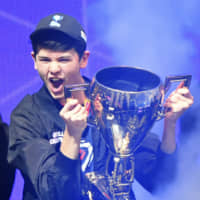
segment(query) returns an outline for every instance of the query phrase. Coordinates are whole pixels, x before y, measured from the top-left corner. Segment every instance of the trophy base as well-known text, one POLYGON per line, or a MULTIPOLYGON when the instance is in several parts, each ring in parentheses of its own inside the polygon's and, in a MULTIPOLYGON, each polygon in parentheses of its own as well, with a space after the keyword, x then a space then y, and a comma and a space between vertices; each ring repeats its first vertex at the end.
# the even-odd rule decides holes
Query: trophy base
MULTIPOLYGON (((105 199, 110 200, 135 200, 135 197, 131 189, 132 184, 114 184, 114 182, 112 179, 112 177, 101 175, 96 172, 89 172, 91 173, 87 173, 86 175, 89 181, 96 186, 96 187, 101 193, 104 197, 105 199)), ((95 195, 94 193, 93 196, 95 195)), ((91 199, 93 199, 92 197, 91 199)))

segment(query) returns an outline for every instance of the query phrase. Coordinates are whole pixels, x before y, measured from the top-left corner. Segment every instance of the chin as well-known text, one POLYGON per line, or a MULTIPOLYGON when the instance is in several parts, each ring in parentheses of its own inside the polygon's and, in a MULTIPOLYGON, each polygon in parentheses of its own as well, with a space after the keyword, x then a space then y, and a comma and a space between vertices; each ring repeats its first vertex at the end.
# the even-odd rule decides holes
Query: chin
POLYGON ((64 95, 62 94, 55 94, 51 93, 51 95, 53 98, 54 99, 60 101, 62 99, 64 99, 64 95))

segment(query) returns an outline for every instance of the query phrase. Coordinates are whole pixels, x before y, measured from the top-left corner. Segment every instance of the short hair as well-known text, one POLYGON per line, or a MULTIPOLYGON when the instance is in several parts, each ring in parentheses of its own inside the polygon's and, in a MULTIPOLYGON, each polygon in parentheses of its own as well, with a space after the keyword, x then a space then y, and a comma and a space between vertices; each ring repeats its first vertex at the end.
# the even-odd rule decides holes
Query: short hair
POLYGON ((80 58, 81 58, 86 48, 86 44, 81 41, 76 40, 59 31, 55 30, 50 30, 52 31, 46 30, 42 31, 41 30, 40 34, 36 35, 38 36, 33 38, 35 39, 31 39, 32 48, 35 56, 36 56, 40 49, 47 49, 55 51, 66 51, 72 49, 73 49, 78 53, 79 57, 80 58))

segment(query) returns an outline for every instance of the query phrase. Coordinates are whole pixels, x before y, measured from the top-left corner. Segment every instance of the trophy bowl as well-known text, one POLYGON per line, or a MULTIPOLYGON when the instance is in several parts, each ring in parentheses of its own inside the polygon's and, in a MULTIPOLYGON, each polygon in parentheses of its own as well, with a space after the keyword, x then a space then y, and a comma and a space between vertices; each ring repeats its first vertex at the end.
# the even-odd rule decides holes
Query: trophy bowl
POLYGON ((146 135, 158 117, 158 113, 161 111, 164 92, 164 88, 160 78, 155 74, 149 71, 140 68, 123 66, 118 66, 112 67, 105 68, 97 72, 91 84, 90 95, 93 120, 95 119, 97 127, 99 128, 110 150, 116 155, 121 156, 119 157, 129 156, 134 152, 146 135))

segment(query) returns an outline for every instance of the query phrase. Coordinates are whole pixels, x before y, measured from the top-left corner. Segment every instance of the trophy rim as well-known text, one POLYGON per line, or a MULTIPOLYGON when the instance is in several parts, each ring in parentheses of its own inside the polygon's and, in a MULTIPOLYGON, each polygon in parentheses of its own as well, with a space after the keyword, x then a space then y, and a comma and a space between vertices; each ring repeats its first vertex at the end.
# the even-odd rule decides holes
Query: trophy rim
POLYGON ((149 70, 147 70, 141 67, 136 66, 122 65, 117 65, 115 66, 116 65, 112 66, 105 67, 101 69, 95 74, 94 79, 95 79, 94 84, 96 81, 96 85, 97 84, 103 88, 108 89, 106 90, 111 90, 111 91, 123 94, 139 94, 149 91, 149 92, 154 90, 158 88, 162 83, 162 81, 160 77, 155 73, 149 70), (150 89, 143 90, 139 91, 120 90, 120 89, 113 88, 105 85, 98 80, 97 77, 99 74, 100 73, 105 70, 113 69, 115 68, 127 68, 134 69, 146 72, 154 76, 158 79, 158 84, 150 89))

